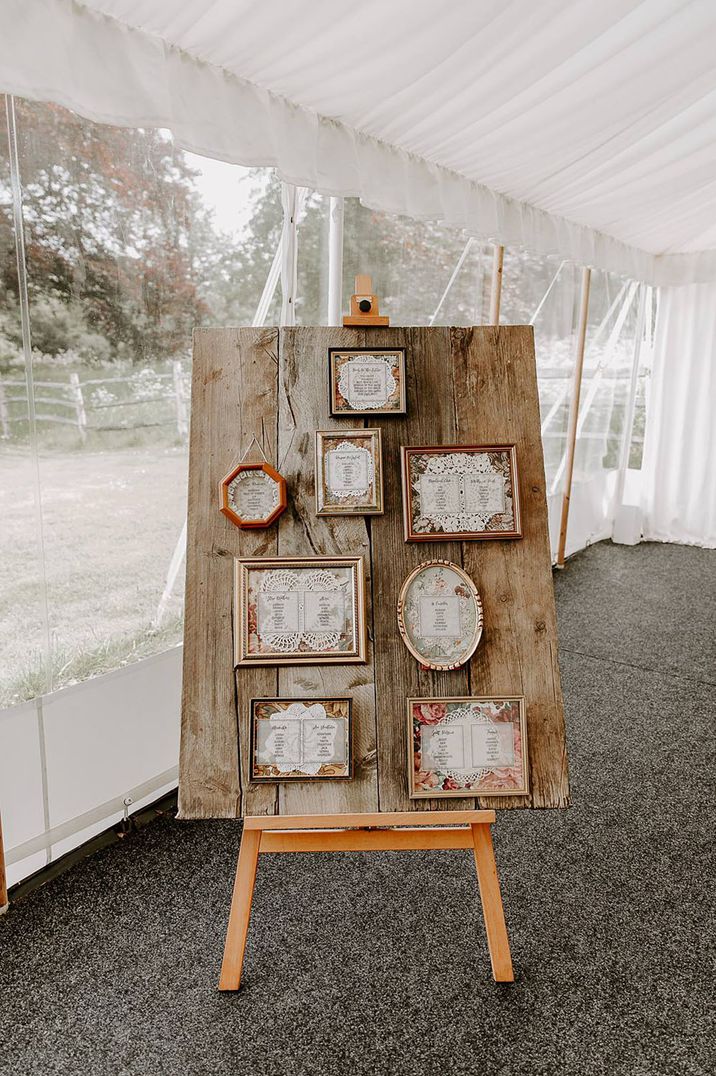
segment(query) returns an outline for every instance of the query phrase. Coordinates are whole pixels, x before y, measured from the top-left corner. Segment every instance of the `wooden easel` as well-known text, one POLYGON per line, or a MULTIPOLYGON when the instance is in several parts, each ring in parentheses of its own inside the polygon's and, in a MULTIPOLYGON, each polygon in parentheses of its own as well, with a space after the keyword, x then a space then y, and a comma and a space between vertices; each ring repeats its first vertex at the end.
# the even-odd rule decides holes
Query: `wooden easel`
POLYGON ((513 982, 514 978, 490 828, 495 819, 494 810, 462 810, 436 816, 436 812, 415 812, 272 816, 250 816, 245 818, 234 887, 219 985, 221 991, 234 991, 239 989, 259 855, 265 853, 429 849, 473 849, 493 976, 496 982, 513 982))

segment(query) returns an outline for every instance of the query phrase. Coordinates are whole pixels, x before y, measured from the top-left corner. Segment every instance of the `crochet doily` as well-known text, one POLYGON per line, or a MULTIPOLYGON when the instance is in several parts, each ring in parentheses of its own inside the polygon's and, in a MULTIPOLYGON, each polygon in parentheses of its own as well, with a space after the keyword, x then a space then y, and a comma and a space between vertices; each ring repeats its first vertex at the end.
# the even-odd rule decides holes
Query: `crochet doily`
POLYGON ((343 441, 328 451, 326 458, 326 484, 330 490, 331 496, 342 500, 357 496, 364 496, 368 494, 374 481, 375 467, 372 454, 369 449, 355 444, 349 441, 343 441), (353 454, 360 454, 364 459, 368 484, 363 487, 346 490, 337 490, 330 486, 331 468, 330 459, 333 452, 349 450, 353 454))
POLYGON ((390 367, 389 361, 381 356, 366 354, 350 358, 349 362, 343 365, 339 376, 338 387, 341 394, 351 406, 359 410, 365 406, 365 401, 361 398, 353 395, 350 388, 350 379, 349 368, 358 368, 362 366, 383 364, 385 368, 385 392, 384 397, 376 406, 384 406, 391 397, 395 391, 397 383, 390 367))
MULTIPOLYGON (((265 573, 261 585, 261 591, 265 593, 277 591, 283 592, 302 591, 341 591, 343 584, 330 572, 324 569, 316 569, 299 573, 290 569, 276 569, 265 573)), ((320 651, 336 649, 340 641, 340 632, 317 633, 300 630, 292 633, 261 633, 261 637, 271 648, 280 652, 289 653, 297 650, 301 642, 305 642, 309 650, 320 651)))
MULTIPOLYGON (((272 716, 281 720, 294 721, 300 721, 306 718, 313 718, 319 720, 328 720, 325 708, 320 702, 307 707, 301 703, 297 702, 290 705, 286 710, 272 716)), ((299 758, 294 764, 287 763, 271 762, 270 765, 274 766, 281 773, 290 773, 297 770, 312 776, 318 774, 323 763, 304 763, 302 745, 299 741, 299 758)), ((271 733, 267 737, 266 746, 270 750, 269 740, 271 733)))
POLYGON ((464 476, 493 475, 502 478, 494 469, 486 453, 452 453, 429 455, 425 471, 413 475, 412 486, 419 499, 421 518, 428 520, 433 526, 441 528, 450 533, 482 531, 495 514, 502 515, 509 524, 513 518, 512 495, 506 482, 504 492, 504 510, 499 513, 492 512, 484 513, 469 512, 464 510, 464 498, 461 493, 462 510, 457 513, 432 515, 425 513, 420 496, 420 480, 423 475, 454 475, 460 478, 464 476))

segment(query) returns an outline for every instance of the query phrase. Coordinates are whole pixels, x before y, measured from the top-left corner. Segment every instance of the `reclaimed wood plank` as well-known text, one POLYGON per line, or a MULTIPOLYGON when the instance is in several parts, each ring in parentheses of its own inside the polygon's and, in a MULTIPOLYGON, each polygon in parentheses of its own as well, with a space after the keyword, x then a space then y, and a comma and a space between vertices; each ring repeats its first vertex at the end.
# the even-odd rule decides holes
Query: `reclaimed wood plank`
POLYGON ((531 791, 529 797, 481 797, 480 806, 512 808, 531 805, 537 807, 567 806, 569 799, 563 708, 557 659, 557 629, 552 576, 533 331, 528 325, 455 329, 451 333, 456 385, 461 389, 455 394, 458 440, 464 443, 516 443, 523 530, 522 539, 463 543, 464 566, 483 596, 486 635, 470 663, 470 685, 472 694, 521 694, 525 696, 531 791))
POLYGON ((280 330, 278 423, 280 467, 289 486, 289 506, 279 522, 278 543, 280 556, 342 555, 363 556, 366 576, 366 610, 368 637, 367 664, 281 667, 278 678, 281 697, 350 696, 353 700, 354 779, 350 782, 295 782, 279 784, 280 813, 294 814, 378 809, 376 761, 376 729, 369 522, 362 516, 316 516, 314 476, 315 436, 316 430, 365 428, 364 418, 330 418, 328 382, 328 347, 356 347, 364 344, 363 330, 328 328, 280 330))
POLYGON ((446 559, 463 566, 460 542, 405 543, 403 530, 400 446, 453 443, 457 436, 450 333, 448 328, 371 329, 369 341, 377 347, 406 346, 408 405, 407 416, 379 420, 383 435, 386 514, 372 520, 371 532, 375 602, 375 661, 377 705, 379 798, 382 811, 427 810, 453 811, 475 807, 474 798, 410 800, 408 793, 408 761, 406 727, 406 697, 421 697, 458 696, 468 694, 468 669, 445 672, 423 670, 405 646, 398 631, 396 608, 400 590, 409 573, 419 564, 434 559, 446 559))
MULTIPOLYGON (((238 716, 247 729, 249 697, 276 693, 277 678, 275 669, 241 669, 234 677, 232 606, 234 556, 276 554, 277 530, 241 531, 219 512, 218 485, 256 436, 269 459, 275 459, 278 374, 276 329, 250 329, 197 329, 194 336, 187 549, 179 799, 179 818, 238 817, 242 809, 242 786, 239 755, 238 716)), ((247 796, 243 806, 256 815, 273 811, 277 798, 275 788, 261 787, 247 796)), ((247 760, 241 758, 241 765, 246 773, 247 760)))

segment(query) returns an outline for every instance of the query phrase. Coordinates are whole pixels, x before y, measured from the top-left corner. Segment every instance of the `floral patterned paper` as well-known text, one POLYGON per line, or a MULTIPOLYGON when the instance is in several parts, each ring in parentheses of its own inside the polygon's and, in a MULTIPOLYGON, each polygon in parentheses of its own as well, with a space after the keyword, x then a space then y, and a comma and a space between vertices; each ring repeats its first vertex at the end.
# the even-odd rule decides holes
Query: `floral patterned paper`
POLYGON ((411 793, 415 795, 466 794, 526 794, 528 790, 525 749, 522 733, 522 699, 458 699, 410 700, 410 712, 412 751, 411 793), (459 770, 453 767, 435 768, 424 768, 422 754, 422 730, 427 726, 445 725, 451 722, 458 722, 469 727, 470 723, 497 725, 507 724, 511 726, 514 764, 508 767, 459 770))

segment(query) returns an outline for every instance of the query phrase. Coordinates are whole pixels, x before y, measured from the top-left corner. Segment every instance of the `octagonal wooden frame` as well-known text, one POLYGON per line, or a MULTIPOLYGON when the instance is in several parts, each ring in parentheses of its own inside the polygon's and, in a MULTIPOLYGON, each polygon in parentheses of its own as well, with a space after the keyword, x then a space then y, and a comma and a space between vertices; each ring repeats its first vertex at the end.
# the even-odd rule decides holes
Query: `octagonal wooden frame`
POLYGON ((266 462, 240 463, 221 481, 219 488, 220 510, 233 524, 242 529, 259 528, 266 528, 275 522, 287 507, 287 486, 285 480, 276 469, 266 462), (229 504, 229 487, 238 474, 246 471, 262 471, 266 474, 278 485, 279 493, 279 502, 275 509, 265 518, 250 520, 242 518, 229 504))

